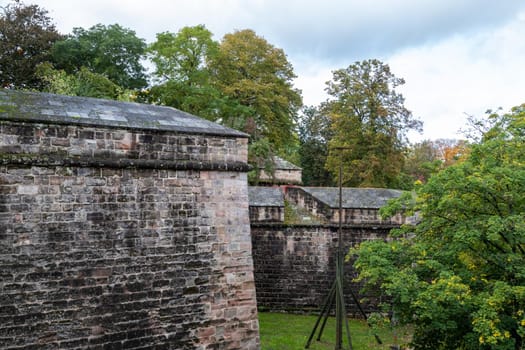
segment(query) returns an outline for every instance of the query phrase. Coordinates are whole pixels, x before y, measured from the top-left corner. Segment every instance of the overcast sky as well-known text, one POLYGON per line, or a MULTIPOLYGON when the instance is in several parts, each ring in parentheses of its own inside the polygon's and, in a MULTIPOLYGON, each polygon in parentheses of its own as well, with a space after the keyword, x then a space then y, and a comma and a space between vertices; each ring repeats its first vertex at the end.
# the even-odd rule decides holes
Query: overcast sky
MULTIPOLYGON (((107 24, 117 23, 134 31, 149 43, 155 40, 155 34, 166 31, 176 32, 183 27, 204 24, 220 40, 224 34, 240 29, 252 29, 271 44, 284 50, 298 75, 295 85, 302 90, 305 105, 316 105, 325 100, 325 82, 331 79, 333 70, 347 67, 358 60, 376 58, 390 65, 392 72, 407 82, 399 90, 406 98, 406 107, 425 123, 423 135, 410 134, 411 140, 446 138, 462 138, 457 132, 464 125, 467 115, 482 116, 486 110, 502 107, 505 112, 514 106, 525 102, 525 0, 325 0, 321 1, 297 0, 95 0, 84 1, 64 0, 25 0, 26 4, 36 4, 48 10, 60 32, 69 34, 74 26, 88 28, 98 23, 107 24)), ((8 0, 0 0, 0 4, 5 5, 8 0)))

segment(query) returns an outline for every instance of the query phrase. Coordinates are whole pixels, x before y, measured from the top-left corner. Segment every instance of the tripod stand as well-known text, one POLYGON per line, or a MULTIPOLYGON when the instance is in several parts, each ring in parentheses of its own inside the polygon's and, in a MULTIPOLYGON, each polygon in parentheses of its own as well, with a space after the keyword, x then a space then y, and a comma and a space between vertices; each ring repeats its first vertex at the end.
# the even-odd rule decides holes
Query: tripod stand
MULTIPOLYGON (((351 337, 344 299, 343 284, 343 255, 338 251, 336 263, 336 278, 333 283, 323 306, 320 314, 311 333, 305 346, 305 349, 308 349, 313 339, 322 320, 323 320, 316 340, 320 342, 322 334, 335 301, 336 331, 336 343, 335 350, 343 350, 343 344, 342 325, 344 319, 347 337, 348 349, 352 350, 352 344, 351 337)), ((358 300, 355 294, 350 289, 350 294, 360 313, 367 322, 367 318, 367 317, 358 300)), ((374 334, 377 344, 382 344, 381 340, 377 334, 374 334)))
POLYGON ((342 329, 343 319, 345 322, 347 339, 350 350, 352 350, 351 336, 349 326, 344 299, 343 286, 343 257, 338 250, 336 261, 336 277, 333 283, 323 306, 320 314, 305 346, 305 349, 308 349, 323 317, 324 317, 317 339, 318 341, 320 340, 328 319, 330 313, 333 307, 335 300, 336 330, 336 345, 335 349, 338 350, 343 349, 342 344, 343 340, 342 329))

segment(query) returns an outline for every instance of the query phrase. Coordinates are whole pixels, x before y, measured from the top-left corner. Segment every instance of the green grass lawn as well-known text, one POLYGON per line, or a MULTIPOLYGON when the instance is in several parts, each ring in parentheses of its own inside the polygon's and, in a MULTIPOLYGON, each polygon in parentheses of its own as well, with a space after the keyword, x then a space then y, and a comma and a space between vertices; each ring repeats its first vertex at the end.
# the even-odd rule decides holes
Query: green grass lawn
MULTIPOLYGON (((304 347, 317 319, 317 316, 300 315, 273 313, 259 312, 261 347, 262 350, 284 350, 288 349, 293 350, 304 349, 304 347)), ((383 344, 379 345, 375 339, 373 330, 367 326, 366 322, 361 320, 350 320, 350 333, 354 350, 379 349, 390 349, 390 345, 401 345, 406 344, 409 340, 410 330, 406 328, 398 328, 393 330, 389 327, 378 329, 377 333, 383 344)), ((315 350, 334 349, 335 345, 335 319, 331 316, 323 333, 321 341, 317 341, 314 339, 309 349, 315 350)), ((343 334, 345 341, 347 337, 344 324, 343 327, 343 334)))

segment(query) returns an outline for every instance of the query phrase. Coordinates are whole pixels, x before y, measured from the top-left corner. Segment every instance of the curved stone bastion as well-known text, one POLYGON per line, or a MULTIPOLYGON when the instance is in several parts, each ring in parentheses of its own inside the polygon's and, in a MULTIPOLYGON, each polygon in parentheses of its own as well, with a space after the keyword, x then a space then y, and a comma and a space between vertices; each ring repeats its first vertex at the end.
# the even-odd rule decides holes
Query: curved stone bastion
POLYGON ((172 108, 78 97, 0 90, 0 324, 0 345, 5 349, 259 349, 259 341, 248 208, 247 171, 247 135, 198 118, 172 108))

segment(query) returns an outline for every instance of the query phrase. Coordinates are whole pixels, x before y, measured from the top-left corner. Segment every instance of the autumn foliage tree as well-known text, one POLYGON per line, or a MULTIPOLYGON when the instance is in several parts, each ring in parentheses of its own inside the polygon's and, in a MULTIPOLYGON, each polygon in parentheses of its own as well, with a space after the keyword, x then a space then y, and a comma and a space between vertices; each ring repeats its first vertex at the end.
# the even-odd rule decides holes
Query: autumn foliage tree
MULTIPOLYGON (((297 144, 296 127, 298 112, 302 104, 301 92, 293 87, 294 71, 283 50, 275 47, 259 36, 252 30, 246 29, 225 35, 221 41, 216 55, 211 58, 210 65, 213 85, 220 91, 228 103, 224 104, 219 120, 223 124, 250 133, 249 156, 250 163, 257 169, 262 168, 271 169, 274 155, 284 155, 297 144)), ((256 183, 258 170, 250 175, 251 181, 256 183)))
POLYGON ((302 104, 302 99, 299 91, 293 87, 294 71, 283 50, 275 47, 251 30, 241 30, 224 36, 219 46, 217 54, 212 59, 210 63, 213 82, 226 97, 237 102, 245 108, 227 111, 220 118, 225 125, 243 129, 250 133, 254 142, 265 137, 276 150, 284 148, 287 144, 295 140, 294 135, 298 112, 302 104))
POLYGON ((212 33, 202 25, 193 27, 186 27, 175 33, 164 32, 157 35, 157 40, 149 46, 149 56, 155 66, 154 77, 154 84, 147 93, 147 99, 152 102, 172 106, 223 124, 250 134, 249 159, 255 169, 271 167, 273 157, 277 154, 285 155, 297 142, 295 131, 297 114, 302 102, 300 92, 293 88, 292 80, 295 76, 283 50, 276 48, 250 30, 244 30, 225 35, 219 43, 212 40, 212 33))
POLYGON ((323 112, 330 116, 334 135, 330 142, 330 150, 326 164, 327 169, 337 176, 340 161, 343 165, 343 184, 351 186, 386 187, 398 187, 398 177, 403 166, 404 156, 403 152, 407 144, 406 133, 410 130, 420 130, 421 124, 404 105, 404 97, 394 89, 405 83, 403 79, 395 77, 390 70, 389 66, 377 60, 365 60, 351 65, 347 68, 334 71, 332 80, 328 82, 326 90, 331 97, 323 106, 323 112))
POLYGON ((466 158, 442 170, 417 189, 415 199, 410 192, 384 209, 383 214, 388 215, 408 209, 419 214, 420 222, 414 226, 406 226, 397 233, 398 239, 390 242, 374 241, 363 243, 352 252, 358 255, 355 266, 359 272, 359 279, 366 281, 368 287, 377 286, 390 298, 386 308, 402 322, 414 325, 414 349, 470 349, 519 350, 525 348, 525 219, 525 105, 521 105, 508 114, 490 116, 487 123, 489 127, 479 142, 473 144, 466 158))
POLYGON ((426 182, 430 176, 447 167, 464 160, 468 155, 470 148, 469 143, 464 140, 441 139, 435 140, 425 140, 411 145, 407 148, 402 172, 409 178, 406 181, 412 182, 417 181, 426 182))

